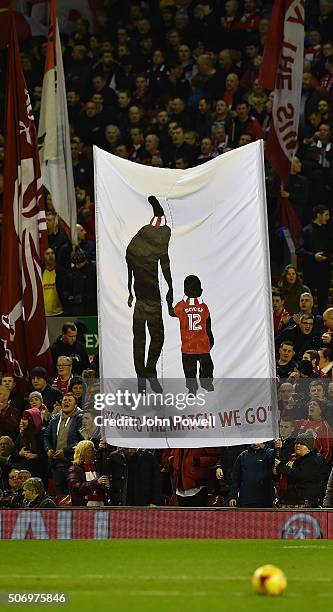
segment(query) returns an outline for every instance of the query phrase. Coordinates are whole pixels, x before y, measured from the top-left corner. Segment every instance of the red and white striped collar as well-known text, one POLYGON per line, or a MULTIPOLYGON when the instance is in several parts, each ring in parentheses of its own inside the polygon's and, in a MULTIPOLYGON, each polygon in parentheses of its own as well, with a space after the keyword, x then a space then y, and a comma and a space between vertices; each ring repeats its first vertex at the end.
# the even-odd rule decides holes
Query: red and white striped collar
POLYGON ((203 303, 203 300, 201 296, 199 297, 193 298, 192 296, 191 298, 185 295, 184 294, 183 300, 184 302, 188 302, 190 306, 198 305, 203 303))
POLYGON ((165 226, 166 224, 166 220, 164 215, 162 216, 154 216, 150 221, 150 225, 157 227, 165 226))

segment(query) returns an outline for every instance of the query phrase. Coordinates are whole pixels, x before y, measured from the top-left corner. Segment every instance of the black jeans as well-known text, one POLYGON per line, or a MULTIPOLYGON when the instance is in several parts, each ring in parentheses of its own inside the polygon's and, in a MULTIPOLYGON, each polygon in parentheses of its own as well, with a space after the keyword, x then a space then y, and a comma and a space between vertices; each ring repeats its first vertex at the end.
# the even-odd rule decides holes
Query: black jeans
POLYGON ((182 360, 183 368, 186 380, 186 385, 190 392, 196 392, 198 388, 197 377, 197 366, 199 362, 199 377, 203 388, 210 387, 212 383, 214 366, 211 358, 210 353, 202 354, 188 354, 182 353, 182 360))

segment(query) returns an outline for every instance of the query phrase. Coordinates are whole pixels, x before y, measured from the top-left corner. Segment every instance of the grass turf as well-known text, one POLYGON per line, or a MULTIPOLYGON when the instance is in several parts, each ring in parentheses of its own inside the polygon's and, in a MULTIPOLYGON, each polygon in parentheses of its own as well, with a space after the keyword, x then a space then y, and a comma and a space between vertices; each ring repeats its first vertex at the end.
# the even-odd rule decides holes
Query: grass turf
MULTIPOLYGON (((21 592, 67 592, 70 600, 68 605, 30 605, 27 609, 40 610, 88 611, 101 612, 108 610, 119 612, 132 610, 136 612, 171 612, 176 609, 185 612, 201 612, 207 610, 227 610, 241 612, 254 609, 258 612, 290 611, 319 612, 329 610, 333 600, 333 541, 221 540, 162 540, 58 541, 1 541, 0 591, 21 592), (273 563, 285 571, 288 579, 288 588, 284 595, 279 598, 258 596, 251 591, 250 576, 257 567, 267 563, 273 563)), ((6 609, 18 608, 14 603, 6 609)))

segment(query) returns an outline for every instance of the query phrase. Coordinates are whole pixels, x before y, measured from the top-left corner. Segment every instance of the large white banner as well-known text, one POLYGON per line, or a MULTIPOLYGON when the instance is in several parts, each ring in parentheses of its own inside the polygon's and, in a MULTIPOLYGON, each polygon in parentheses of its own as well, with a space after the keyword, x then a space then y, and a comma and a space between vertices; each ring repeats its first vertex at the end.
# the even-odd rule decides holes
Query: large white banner
MULTIPOLYGON (((111 425, 105 429, 109 442, 121 446, 162 447, 166 446, 193 447, 237 444, 272 438, 275 432, 274 395, 271 384, 274 374, 274 357, 267 226, 262 142, 256 142, 186 171, 146 167, 124 160, 94 147, 95 166, 100 362, 101 377, 117 387, 131 386, 133 391, 131 416, 137 418, 135 391, 142 397, 140 418, 133 430, 130 423, 116 419, 123 414, 117 401, 104 402, 111 425), (184 393, 185 407, 174 406, 173 416, 178 410, 183 419, 197 413, 209 420, 197 426, 196 422, 146 425, 143 415, 146 397, 155 391, 166 412, 165 398, 168 393, 184 393), (195 404, 185 401, 188 395, 197 399, 195 404)), ((154 407, 148 414, 153 418, 161 415, 154 407)))

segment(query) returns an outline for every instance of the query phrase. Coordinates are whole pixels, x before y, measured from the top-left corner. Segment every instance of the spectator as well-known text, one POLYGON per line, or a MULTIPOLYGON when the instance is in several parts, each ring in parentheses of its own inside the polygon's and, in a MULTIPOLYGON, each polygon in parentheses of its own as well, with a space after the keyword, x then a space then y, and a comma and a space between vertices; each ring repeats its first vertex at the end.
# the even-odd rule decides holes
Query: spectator
POLYGON ((75 186, 90 188, 93 186, 93 171, 92 162, 85 156, 80 153, 79 144, 74 140, 72 140, 71 145, 71 153, 73 170, 73 174, 74 182, 75 186))
POLYGON ((263 138, 263 134, 262 129, 258 121, 254 117, 250 116, 250 110, 248 102, 244 101, 239 101, 236 106, 236 118, 231 129, 231 143, 233 147, 237 145, 242 134, 246 133, 251 136, 253 140, 257 140, 263 138))
POLYGON ((319 358, 318 351, 314 350, 306 350, 303 355, 302 360, 306 360, 310 361, 312 366, 313 372, 312 377, 316 378, 320 377, 319 360, 319 358))
POLYGON ((10 490, 6 491, 4 496, 0 500, 0 507, 11 508, 13 509, 22 507, 24 499, 23 494, 23 486, 26 480, 32 476, 29 471, 24 469, 20 470, 13 469, 9 476, 10 486, 10 490))
POLYGON ((101 433, 100 428, 96 426, 95 422, 96 417, 100 415, 93 409, 88 409, 83 412, 82 419, 82 426, 80 430, 80 434, 84 440, 91 440, 94 444, 97 449, 99 447, 99 443, 101 439, 101 433))
POLYGON ((68 389, 70 381, 73 377, 72 373, 73 365, 72 358, 67 356, 60 356, 57 360, 57 370, 58 374, 53 381, 52 387, 56 388, 60 390, 62 394, 66 393, 68 389))
POLYGON ((173 131, 171 136, 172 140, 173 149, 172 154, 172 160, 173 168, 175 165, 175 159, 181 157, 185 158, 190 164, 194 161, 196 151, 194 146, 190 145, 185 142, 184 131, 181 126, 177 126, 173 131))
POLYGON ((31 408, 23 412, 20 423, 20 432, 16 442, 16 453, 13 458, 16 467, 20 469, 24 469, 29 471, 31 475, 41 477, 47 487, 47 458, 43 446, 41 430, 42 430, 42 419, 40 410, 37 408, 31 408))
POLYGON ((67 476, 69 465, 74 453, 74 448, 81 439, 79 431, 82 425, 82 418, 77 406, 76 399, 72 393, 67 392, 62 399, 62 407, 61 412, 57 414, 51 419, 47 428, 44 434, 44 447, 50 461, 50 468, 54 486, 57 493, 62 494, 67 493, 67 476))
POLYGON ((274 496, 273 476, 272 472, 274 464, 274 449, 265 448, 265 443, 254 443, 246 450, 241 453, 237 459, 233 468, 231 486, 229 492, 229 506, 234 507, 237 505, 241 507, 272 507, 274 496))
POLYGON ((303 131, 307 124, 307 119, 312 112, 317 109, 318 103, 322 96, 322 92, 318 91, 314 84, 314 80, 312 73, 304 70, 302 78, 302 88, 300 106, 300 126, 303 131))
MULTIPOLYGON (((45 316, 57 316, 63 313, 63 308, 57 291, 56 280, 57 273, 56 272, 56 257, 55 250, 49 247, 44 253, 44 262, 45 266, 42 277, 45 312, 45 316)), ((64 244, 61 248, 65 248, 64 244)))
POLYGON ((56 508, 56 505, 50 496, 45 492, 43 481, 39 478, 33 477, 26 480, 23 486, 24 507, 29 508, 56 508))
POLYGON ((6 388, 10 392, 9 396, 9 400, 12 406, 16 407, 20 412, 24 409, 25 405, 24 398, 22 394, 16 390, 16 381, 15 377, 12 373, 6 372, 2 374, 1 385, 6 388))
POLYGON ((323 330, 323 318, 321 315, 317 314, 314 308, 314 303, 313 296, 309 293, 305 292, 301 294, 299 302, 299 314, 292 317, 296 323, 299 322, 300 316, 303 314, 312 314, 314 317, 314 326, 313 331, 316 336, 320 336, 323 330))
POLYGON ((292 360, 295 354, 293 342, 289 340, 285 340, 280 344, 279 351, 279 358, 276 365, 276 372, 280 379, 288 378, 290 374, 294 370, 296 363, 292 360))
POLYGON ((298 434, 295 444, 295 455, 287 462, 282 462, 278 459, 275 459, 275 468, 277 473, 286 476, 284 486, 280 486, 280 496, 278 502, 279 508, 297 508, 318 507, 321 483, 321 467, 314 452, 314 437, 311 430, 298 434))
POLYGON ((301 294, 305 292, 311 293, 309 287, 303 284, 301 278, 296 269, 293 265, 287 265, 284 269, 280 278, 278 285, 285 302, 285 307, 291 316, 299 312, 299 302, 301 294))
POLYGON ((103 506, 107 491, 110 486, 110 482, 108 477, 104 475, 98 477, 95 460, 96 456, 96 451, 93 442, 89 440, 81 440, 76 446, 74 454, 73 463, 70 467, 68 473, 68 487, 73 506, 103 506))
POLYGON ((128 506, 157 506, 161 504, 161 477, 159 464, 153 454, 149 451, 143 449, 133 448, 124 448, 108 453, 104 441, 100 445, 100 463, 101 467, 100 471, 107 474, 112 484, 109 493, 109 505, 128 506))
MULTIPOLYGON (((301 359, 295 366, 294 372, 290 375, 290 379, 292 377, 300 379, 303 379, 302 383, 304 383, 304 379, 311 378, 314 376, 313 368, 312 365, 311 361, 301 359)), ((298 389, 298 388, 297 384, 296 387, 296 393, 298 389)))
POLYGON ((300 321, 298 325, 290 326, 283 330, 276 339, 277 348, 280 348, 282 342, 286 340, 292 341, 294 345, 295 357, 297 360, 301 358, 304 352, 308 349, 316 348, 318 345, 318 337, 314 336, 313 331, 314 319, 313 315, 305 314, 300 316, 300 321))
MULTIPOLYGON (((313 296, 317 295, 318 309, 321 314, 326 309, 327 305, 331 274, 329 258, 333 253, 333 241, 331 233, 327 229, 327 224, 330 217, 330 213, 327 207, 323 205, 319 205, 313 208, 313 218, 312 223, 303 228, 299 246, 296 252, 302 260, 304 275, 304 281, 310 286, 310 292, 313 296)), ((308 290, 304 289, 302 292, 308 290)))
POLYGON ((72 358, 73 366, 73 373, 80 375, 84 369, 89 368, 89 360, 85 346, 77 340, 77 329, 74 323, 70 322, 66 322, 62 328, 62 333, 53 344, 51 348, 54 366, 56 364, 59 356, 68 356, 72 358))
POLYGON ((209 489, 213 476, 212 467, 217 463, 218 455, 216 448, 198 448, 196 449, 173 449, 169 460, 176 488, 176 492, 179 506, 187 507, 206 506, 208 502, 208 495, 209 489))
POLYGON ((59 225, 60 221, 58 214, 54 211, 48 210, 46 214, 46 218, 48 235, 48 246, 55 252, 56 257, 60 248, 61 247, 68 242, 66 235, 59 225))
POLYGON ((275 440, 275 455, 280 461, 285 462, 289 460, 295 449, 295 441, 296 437, 295 428, 295 423, 293 420, 281 419, 279 425, 280 434, 280 438, 275 440))
POLYGON ((231 127, 232 123, 232 118, 231 118, 229 109, 226 102, 222 99, 217 99, 215 107, 215 111, 213 115, 213 119, 212 128, 224 127, 225 131, 229 131, 231 127))
POLYGON ((52 387, 48 382, 48 375, 46 369, 41 367, 33 367, 30 373, 31 382, 33 389, 41 394, 43 403, 46 407, 50 414, 51 412, 60 405, 59 402, 62 398, 62 394, 59 390, 52 387))
POLYGON ((96 258, 96 249, 94 244, 92 240, 87 240, 87 232, 85 228, 81 224, 77 224, 76 229, 77 227, 77 233, 78 245, 80 249, 84 251, 86 258, 88 262, 95 262, 96 258))
POLYGON ((79 316, 92 316, 97 314, 97 287, 96 268, 95 264, 87 260, 85 252, 77 246, 71 256, 71 260, 73 267, 69 270, 64 272, 58 286, 65 312, 69 315, 75 314, 79 316))
POLYGON ((288 312, 285 308, 285 300, 280 291, 274 289, 272 293, 273 313, 274 336, 277 336, 288 324, 290 320, 290 316, 288 312))
POLYGON ((15 445, 12 439, 8 436, 1 436, 0 439, 0 484, 1 496, 3 492, 9 488, 8 478, 10 471, 13 467, 12 456, 15 450, 15 445))
POLYGON ((114 153, 116 147, 119 143, 121 138, 121 133, 119 127, 116 125, 110 124, 105 126, 104 139, 102 143, 102 148, 111 153, 114 153))
POLYGON ((277 395, 278 399, 278 406, 281 418, 285 418, 284 417, 285 412, 289 410, 289 402, 290 398, 294 395, 295 390, 294 389, 294 384, 291 382, 284 382, 279 386, 277 395))
POLYGON ((10 391, 4 386, 0 384, 0 436, 8 436, 15 439, 18 434, 19 428, 20 416, 20 412, 16 407, 12 405, 9 399, 10 395, 10 391))
POLYGON ((230 111, 231 110, 236 110, 236 105, 242 102, 244 91, 240 89, 239 84, 239 76, 235 73, 231 73, 227 75, 225 82, 225 93, 224 91, 223 99, 226 103, 230 111))
POLYGON ((301 223, 307 223, 311 216, 311 214, 308 208, 309 192, 309 181, 307 177, 301 174, 302 170, 302 163, 298 157, 294 157, 291 164, 290 173, 289 177, 285 185, 281 187, 280 194, 282 198, 288 198, 290 201, 301 223))
POLYGON ((34 391, 29 394, 28 400, 30 408, 36 408, 39 410, 42 421, 43 426, 48 423, 49 420, 51 415, 46 406, 43 402, 43 399, 42 394, 37 391, 34 391))
POLYGON ((311 429, 315 436, 315 441, 314 446, 323 457, 328 464, 330 462, 332 454, 333 432, 327 421, 323 419, 323 415, 325 408, 325 403, 321 400, 317 398, 313 398, 308 405, 308 418, 302 422, 297 423, 300 433, 311 429))
POLYGON ((318 350, 319 360, 319 367, 322 374, 322 378, 331 378, 332 380, 333 366, 333 351, 330 349, 326 348, 322 348, 318 350))

